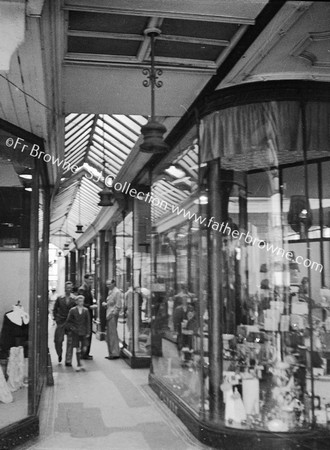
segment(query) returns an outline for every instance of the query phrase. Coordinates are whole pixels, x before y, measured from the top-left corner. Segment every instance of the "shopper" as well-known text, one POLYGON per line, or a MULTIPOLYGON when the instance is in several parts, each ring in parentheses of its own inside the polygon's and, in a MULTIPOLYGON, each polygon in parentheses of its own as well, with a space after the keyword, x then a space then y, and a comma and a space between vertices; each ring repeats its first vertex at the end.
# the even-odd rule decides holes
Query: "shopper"
POLYGON ((76 350, 77 366, 76 371, 85 370, 81 363, 82 355, 86 353, 86 349, 91 332, 90 312, 84 305, 84 296, 78 295, 76 299, 77 305, 70 310, 66 323, 66 327, 72 334, 72 345, 76 350))
POLYGON ((106 337, 108 347, 108 351, 109 355, 105 358, 110 360, 119 358, 120 351, 119 346, 119 341, 117 329, 118 317, 120 312, 122 308, 122 293, 116 286, 115 280, 108 280, 106 283, 108 290, 109 288, 108 295, 106 302, 103 302, 102 305, 107 308, 106 313, 106 322, 107 326, 106 337))
POLYGON ((68 280, 65 284, 65 295, 58 297, 55 303, 53 311, 53 318, 56 323, 56 327, 54 336, 54 340, 56 352, 58 356, 58 362, 61 363, 62 361, 62 351, 65 334, 68 334, 67 339, 65 365, 70 367, 72 364, 72 346, 71 337, 70 333, 66 333, 65 325, 70 309, 76 305, 75 297, 72 293, 73 284, 68 280))
MULTIPOLYGON (((84 296, 84 306, 89 310, 90 324, 90 328, 92 329, 93 310, 98 307, 93 302, 92 286, 93 282, 93 276, 87 272, 84 277, 84 282, 82 286, 78 290, 78 294, 84 296)), ((83 355, 82 354, 82 359, 86 359, 90 360, 94 358, 90 354, 91 342, 92 338, 92 330, 90 335, 87 342, 86 349, 83 355)))

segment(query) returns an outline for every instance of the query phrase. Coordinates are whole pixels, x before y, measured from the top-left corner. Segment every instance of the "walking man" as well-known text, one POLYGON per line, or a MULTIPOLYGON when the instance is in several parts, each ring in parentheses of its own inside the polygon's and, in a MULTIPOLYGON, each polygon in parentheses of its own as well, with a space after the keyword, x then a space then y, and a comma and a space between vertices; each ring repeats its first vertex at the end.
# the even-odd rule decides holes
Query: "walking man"
POLYGON ((91 343, 92 337, 92 326, 93 310, 98 307, 93 302, 92 288, 93 280, 93 276, 87 272, 84 277, 84 282, 82 286, 78 290, 78 294, 84 296, 84 307, 88 309, 89 313, 90 322, 90 326, 91 332, 87 341, 85 352, 82 355, 82 359, 86 359, 90 360, 94 358, 90 354, 91 343))
POLYGON ((91 332, 90 318, 90 314, 88 310, 84 305, 84 298, 82 295, 78 295, 76 299, 77 305, 70 310, 66 323, 66 327, 72 334, 72 342, 73 348, 76 348, 77 367, 76 370, 78 372, 82 370, 85 370, 81 363, 81 357, 86 351, 86 349, 91 332))
MULTIPOLYGON (((68 280, 65 284, 65 295, 58 297, 55 303, 53 311, 53 317, 56 323, 56 327, 54 336, 54 340, 56 352, 58 356, 58 362, 61 363, 62 359, 63 343, 66 332, 65 325, 70 309, 76 305, 75 298, 72 293, 73 284, 68 280)), ((70 367, 72 364, 72 350, 71 335, 67 334, 67 339, 65 365, 70 367)))
POLYGON ((107 308, 106 313, 106 337, 108 349, 109 356, 106 357, 106 359, 115 359, 119 358, 120 351, 119 346, 119 340, 118 336, 117 327, 119 313, 122 308, 122 295, 121 291, 117 288, 115 280, 108 280, 106 284, 109 290, 108 296, 106 302, 103 302, 102 305, 107 308))

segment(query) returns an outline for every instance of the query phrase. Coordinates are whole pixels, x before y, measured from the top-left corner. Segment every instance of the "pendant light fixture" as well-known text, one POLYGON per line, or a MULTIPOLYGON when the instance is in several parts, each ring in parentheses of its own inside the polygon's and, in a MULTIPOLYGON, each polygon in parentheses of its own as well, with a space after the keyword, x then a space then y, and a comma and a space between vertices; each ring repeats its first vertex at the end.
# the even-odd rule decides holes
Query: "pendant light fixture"
POLYGON ((161 31, 157 28, 149 28, 145 30, 144 34, 150 38, 151 56, 151 67, 143 69, 142 73, 147 76, 147 79, 143 81, 143 87, 151 87, 151 116, 147 124, 141 127, 141 132, 144 138, 143 142, 140 146, 140 151, 147 153, 163 154, 168 151, 168 147, 163 138, 164 133, 167 131, 165 126, 155 120, 155 87, 159 88, 163 86, 163 82, 157 79, 162 75, 162 69, 155 69, 155 38, 160 35, 161 31))
POLYGON ((307 197, 303 195, 292 195, 290 201, 290 205, 288 214, 287 218, 288 222, 294 232, 302 234, 300 236, 305 236, 309 229, 312 225, 312 211, 310 207, 309 201, 307 197))
POLYGON ((104 117, 103 115, 102 120, 103 150, 103 172, 104 186, 103 188, 98 194, 100 198, 98 205, 107 207, 113 205, 113 192, 112 188, 107 185, 106 182, 106 168, 105 149, 104 128, 104 117))
POLYGON ((76 226, 76 231, 74 231, 78 234, 82 234, 83 232, 83 226, 81 223, 81 182, 79 182, 78 193, 78 222, 79 222, 76 226))

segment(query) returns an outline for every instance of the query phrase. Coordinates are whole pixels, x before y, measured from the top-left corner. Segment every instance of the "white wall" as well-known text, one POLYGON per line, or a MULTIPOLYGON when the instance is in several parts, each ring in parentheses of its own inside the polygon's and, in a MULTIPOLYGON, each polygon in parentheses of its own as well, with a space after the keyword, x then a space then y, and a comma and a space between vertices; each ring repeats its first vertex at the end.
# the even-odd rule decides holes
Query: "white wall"
POLYGON ((0 330, 2 326, 3 317, 6 312, 12 309, 12 305, 15 305, 19 299, 24 308, 28 313, 29 309, 30 272, 30 250, 0 250, 0 330))

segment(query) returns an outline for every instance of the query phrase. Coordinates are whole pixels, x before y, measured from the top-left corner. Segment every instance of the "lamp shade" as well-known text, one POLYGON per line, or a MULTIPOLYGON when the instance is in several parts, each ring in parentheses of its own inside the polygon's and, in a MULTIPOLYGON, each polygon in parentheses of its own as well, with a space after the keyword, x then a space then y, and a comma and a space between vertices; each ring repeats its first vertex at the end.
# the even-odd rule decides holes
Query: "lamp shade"
POLYGON ((141 132, 144 136, 144 140, 140 147, 140 151, 147 153, 164 153, 168 151, 169 147, 165 142, 163 138, 163 134, 167 131, 165 126, 155 121, 148 121, 148 123, 141 127, 141 132))
POLYGON ((83 232, 83 225, 79 224, 76 225, 76 230, 75 232, 79 234, 82 234, 83 232))
POLYGON ((113 204, 113 193, 112 189, 106 186, 98 193, 98 194, 100 198, 100 202, 97 204, 100 206, 106 206, 104 207, 112 206, 113 204))
POLYGON ((297 233, 301 231, 301 224, 305 225, 306 229, 310 228, 312 224, 312 212, 308 200, 305 196, 301 195, 295 195, 291 196, 289 212, 288 213, 288 222, 292 229, 297 233))

